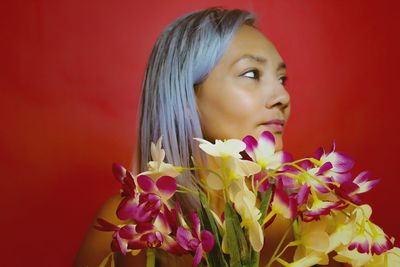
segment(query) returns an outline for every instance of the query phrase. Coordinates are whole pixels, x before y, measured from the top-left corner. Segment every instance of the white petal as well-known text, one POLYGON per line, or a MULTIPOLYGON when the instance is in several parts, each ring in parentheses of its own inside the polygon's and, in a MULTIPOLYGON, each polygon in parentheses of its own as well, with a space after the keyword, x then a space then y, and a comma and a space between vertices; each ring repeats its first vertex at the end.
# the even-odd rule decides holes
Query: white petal
POLYGON ((224 188, 224 185, 219 176, 213 173, 209 173, 207 177, 207 183, 210 188, 214 190, 220 190, 224 188))
POLYGON ((251 224, 249 228, 249 236, 250 242, 254 250, 258 252, 262 249, 264 241, 264 238, 262 229, 259 223, 257 222, 255 222, 251 224))

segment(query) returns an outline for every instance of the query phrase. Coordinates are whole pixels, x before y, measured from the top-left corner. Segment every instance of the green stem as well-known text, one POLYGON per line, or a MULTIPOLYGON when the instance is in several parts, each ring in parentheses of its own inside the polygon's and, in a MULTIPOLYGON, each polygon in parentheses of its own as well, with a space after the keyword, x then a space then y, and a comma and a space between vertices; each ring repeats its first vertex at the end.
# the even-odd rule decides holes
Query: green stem
POLYGON ((153 249, 148 248, 146 251, 146 267, 155 267, 155 250, 153 249))
POLYGON ((197 195, 198 195, 198 192, 195 191, 191 189, 180 184, 177 184, 177 188, 182 189, 187 192, 197 195))
POLYGON ((285 232, 282 238, 279 243, 270 259, 267 264, 266 267, 270 267, 271 265, 275 260, 277 254, 284 241, 285 241, 287 236, 289 232, 292 227, 292 225, 290 225, 285 232))

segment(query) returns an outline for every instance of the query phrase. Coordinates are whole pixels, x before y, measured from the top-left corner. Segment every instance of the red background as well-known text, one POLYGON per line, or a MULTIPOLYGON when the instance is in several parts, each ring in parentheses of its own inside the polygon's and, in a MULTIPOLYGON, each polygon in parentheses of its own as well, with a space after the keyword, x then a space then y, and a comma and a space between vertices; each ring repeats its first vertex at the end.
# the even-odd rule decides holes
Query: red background
POLYGON ((11 266, 39 265, 44 266, 70 266, 81 240, 97 209, 109 197, 118 192, 118 186, 111 174, 111 164, 116 161, 127 165, 131 162, 135 136, 135 119, 141 82, 146 61, 156 37, 168 23, 178 16, 191 10, 218 5, 254 10, 259 17, 262 30, 273 40, 288 66, 288 88, 292 97, 292 114, 285 138, 285 148, 297 157, 309 155, 320 145, 328 147, 335 138, 339 149, 345 151, 356 160, 356 171, 367 169, 376 177, 381 178, 381 183, 364 198, 374 209, 373 219, 389 234, 400 238, 398 183, 399 120, 398 116, 399 88, 398 81, 400 34, 398 7, 390 1, 336 1, 332 0, 288 1, 268 0, 226 1, 112 1, 31 0, 27 1, 2 1, 0 5, 1 55, 0 75, 1 81, 0 110, 1 122, 0 141, 1 187, 1 245, 2 265, 9 261, 11 266))

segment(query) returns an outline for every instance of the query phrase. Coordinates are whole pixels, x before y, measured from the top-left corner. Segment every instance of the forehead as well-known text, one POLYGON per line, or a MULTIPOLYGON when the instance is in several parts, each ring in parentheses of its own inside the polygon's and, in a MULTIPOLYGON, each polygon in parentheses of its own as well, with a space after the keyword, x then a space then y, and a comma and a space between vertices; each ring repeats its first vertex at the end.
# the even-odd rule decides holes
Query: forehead
POLYGON ((234 36, 231 42, 223 56, 221 60, 222 61, 227 64, 231 64, 238 60, 242 57, 246 55, 253 55, 257 57, 265 58, 269 63, 274 64, 278 64, 282 62, 282 59, 272 42, 262 33, 258 30, 253 27, 246 25, 242 25, 239 29, 234 36))

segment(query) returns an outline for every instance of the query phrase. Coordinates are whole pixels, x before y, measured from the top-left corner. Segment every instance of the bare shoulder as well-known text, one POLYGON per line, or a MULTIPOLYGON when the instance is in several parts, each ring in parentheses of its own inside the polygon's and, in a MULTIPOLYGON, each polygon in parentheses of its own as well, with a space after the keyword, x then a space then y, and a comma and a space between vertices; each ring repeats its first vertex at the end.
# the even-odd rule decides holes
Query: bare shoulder
MULTIPOLYGON (((114 224, 121 224, 122 222, 116 216, 115 212, 121 200, 120 195, 115 195, 107 200, 98 211, 83 240, 74 262, 74 267, 98 266, 102 261, 111 251, 110 245, 112 238, 112 232, 106 232, 98 231, 93 227, 96 223, 96 218, 102 218, 114 224)), ((130 264, 138 264, 135 266, 144 266, 145 258, 145 253, 141 252, 140 254, 134 257, 132 256, 115 255, 117 266, 124 266, 130 264)))

